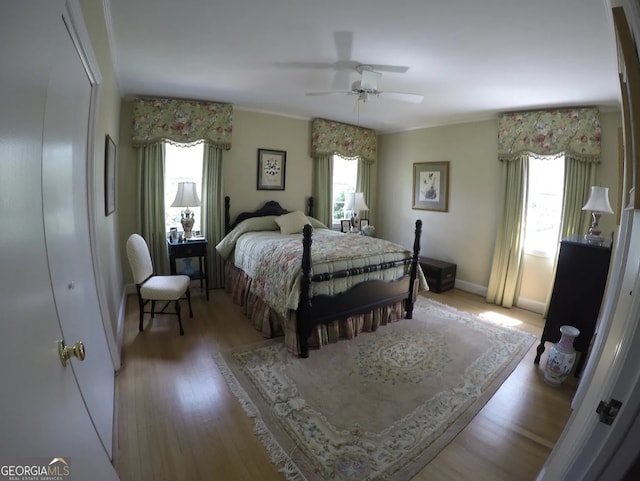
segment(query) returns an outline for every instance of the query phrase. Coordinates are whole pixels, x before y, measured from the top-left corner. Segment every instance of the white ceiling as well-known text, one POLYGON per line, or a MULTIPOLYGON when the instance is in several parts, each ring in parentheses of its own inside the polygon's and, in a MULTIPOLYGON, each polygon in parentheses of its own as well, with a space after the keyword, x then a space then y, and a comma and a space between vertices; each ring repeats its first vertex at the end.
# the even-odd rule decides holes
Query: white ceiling
POLYGON ((109 29, 118 81, 123 94, 196 99, 232 103, 236 109, 253 110, 304 118, 320 117, 389 132, 492 118, 497 112, 552 107, 596 105, 605 108, 617 107, 619 92, 614 30, 605 0, 167 0, 107 0, 111 17, 109 29), (352 66, 359 63, 407 66, 406 73, 383 72, 378 89, 424 94, 422 104, 402 102, 381 96, 361 104, 354 95, 306 96, 307 92, 347 90, 359 76, 352 66))

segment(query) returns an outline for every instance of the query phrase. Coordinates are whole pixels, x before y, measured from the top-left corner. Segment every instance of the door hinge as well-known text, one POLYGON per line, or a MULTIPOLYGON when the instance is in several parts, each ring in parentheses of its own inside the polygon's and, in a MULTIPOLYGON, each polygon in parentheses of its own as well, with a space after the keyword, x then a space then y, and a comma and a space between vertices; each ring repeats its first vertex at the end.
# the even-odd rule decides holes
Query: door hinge
POLYGON ((605 423, 603 424, 611 425, 615 419, 623 403, 613 398, 608 401, 610 402, 601 401, 597 407, 596 411, 599 415, 600 422, 605 423))

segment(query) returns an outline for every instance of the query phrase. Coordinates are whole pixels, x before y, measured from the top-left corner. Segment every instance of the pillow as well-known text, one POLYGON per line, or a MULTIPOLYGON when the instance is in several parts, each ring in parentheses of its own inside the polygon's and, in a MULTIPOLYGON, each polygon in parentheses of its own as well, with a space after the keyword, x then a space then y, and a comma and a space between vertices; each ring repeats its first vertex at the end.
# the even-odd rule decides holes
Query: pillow
POLYGON ((301 232, 303 228, 306 224, 312 224, 309 220, 301 211, 295 211, 290 213, 276 217, 275 222, 280 226, 280 230, 283 235, 293 234, 301 232))
POLYGON ((268 215, 270 216, 257 217, 246 219, 242 221, 215 246, 217 251, 225 260, 229 256, 235 247, 236 242, 240 236, 247 232, 262 231, 274 231, 278 230, 278 225, 275 223, 276 215, 268 215))
POLYGON ((328 229, 326 225, 320 221, 312 217, 308 216, 307 217, 310 223, 314 229, 322 228, 323 229, 328 229))

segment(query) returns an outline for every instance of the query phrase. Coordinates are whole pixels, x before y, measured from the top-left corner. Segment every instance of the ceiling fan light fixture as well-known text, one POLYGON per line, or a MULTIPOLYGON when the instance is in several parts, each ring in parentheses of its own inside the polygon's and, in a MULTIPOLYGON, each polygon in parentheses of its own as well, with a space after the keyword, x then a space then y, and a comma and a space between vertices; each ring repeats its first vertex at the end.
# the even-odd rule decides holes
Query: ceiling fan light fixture
POLYGON ((362 70, 361 75, 361 88, 364 90, 377 90, 380 78, 382 74, 371 70, 362 70))

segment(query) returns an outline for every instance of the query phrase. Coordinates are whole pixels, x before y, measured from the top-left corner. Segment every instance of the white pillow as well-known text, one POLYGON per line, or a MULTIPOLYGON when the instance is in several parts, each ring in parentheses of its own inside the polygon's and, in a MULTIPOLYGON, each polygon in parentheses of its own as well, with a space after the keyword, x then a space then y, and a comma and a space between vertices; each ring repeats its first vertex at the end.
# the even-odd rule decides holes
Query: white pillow
POLYGON ((312 224, 309 220, 301 211, 295 211, 290 213, 276 217, 275 222, 280 226, 281 234, 286 235, 293 234, 301 232, 303 228, 306 224, 312 224))

